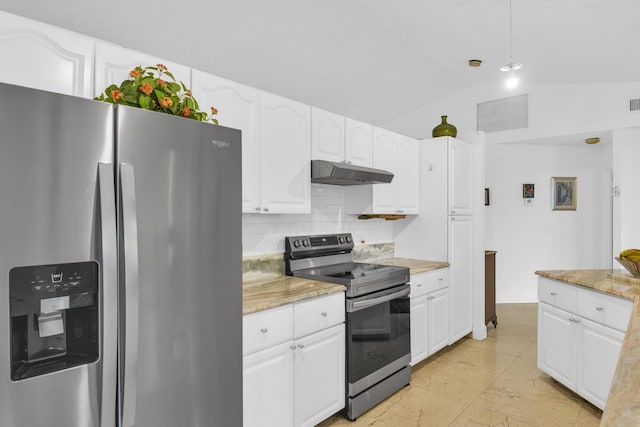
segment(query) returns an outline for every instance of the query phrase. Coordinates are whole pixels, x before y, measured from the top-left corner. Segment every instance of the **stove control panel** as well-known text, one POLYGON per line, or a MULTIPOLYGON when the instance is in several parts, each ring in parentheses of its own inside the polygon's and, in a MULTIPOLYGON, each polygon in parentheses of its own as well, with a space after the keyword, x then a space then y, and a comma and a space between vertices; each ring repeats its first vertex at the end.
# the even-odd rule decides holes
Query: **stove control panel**
POLYGON ((285 257, 294 258, 301 256, 311 256, 331 253, 350 252, 354 246, 352 235, 349 233, 341 233, 339 234, 320 235, 310 236, 290 236, 285 238, 285 257))

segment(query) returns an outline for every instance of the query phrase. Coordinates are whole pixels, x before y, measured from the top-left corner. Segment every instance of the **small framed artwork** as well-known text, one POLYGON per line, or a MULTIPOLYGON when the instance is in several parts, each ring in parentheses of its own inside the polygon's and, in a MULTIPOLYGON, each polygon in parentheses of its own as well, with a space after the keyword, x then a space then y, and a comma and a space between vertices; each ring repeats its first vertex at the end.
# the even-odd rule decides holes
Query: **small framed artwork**
POLYGON ((525 199, 531 199, 535 197, 535 184, 531 183, 527 183, 529 184, 523 184, 523 196, 521 196, 525 199))
POLYGON ((490 206, 490 192, 489 188, 485 188, 485 200, 484 205, 486 206, 490 206))
POLYGON ((577 210, 577 177, 552 177, 552 210, 577 210))

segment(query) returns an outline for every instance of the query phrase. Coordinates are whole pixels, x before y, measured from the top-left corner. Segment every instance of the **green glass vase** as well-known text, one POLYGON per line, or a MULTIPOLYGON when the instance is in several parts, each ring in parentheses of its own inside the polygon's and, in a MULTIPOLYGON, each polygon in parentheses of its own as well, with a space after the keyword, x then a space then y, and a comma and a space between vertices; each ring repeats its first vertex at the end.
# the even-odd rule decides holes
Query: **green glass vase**
POLYGON ((433 129, 432 133, 432 137, 436 137, 447 136, 456 137, 457 133, 457 129, 454 125, 447 123, 447 115, 441 116, 442 122, 433 129))

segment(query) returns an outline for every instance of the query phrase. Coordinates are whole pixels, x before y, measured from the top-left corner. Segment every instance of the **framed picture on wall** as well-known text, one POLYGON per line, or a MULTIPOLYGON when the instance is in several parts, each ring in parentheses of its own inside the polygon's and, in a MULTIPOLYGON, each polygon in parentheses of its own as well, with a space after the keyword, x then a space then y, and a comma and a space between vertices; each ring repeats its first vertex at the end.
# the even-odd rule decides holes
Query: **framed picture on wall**
POLYGON ((535 197, 535 184, 531 183, 527 183, 529 184, 523 184, 523 195, 522 197, 526 199, 530 199, 535 197))
POLYGON ((552 177, 552 210, 577 210, 577 177, 552 177))

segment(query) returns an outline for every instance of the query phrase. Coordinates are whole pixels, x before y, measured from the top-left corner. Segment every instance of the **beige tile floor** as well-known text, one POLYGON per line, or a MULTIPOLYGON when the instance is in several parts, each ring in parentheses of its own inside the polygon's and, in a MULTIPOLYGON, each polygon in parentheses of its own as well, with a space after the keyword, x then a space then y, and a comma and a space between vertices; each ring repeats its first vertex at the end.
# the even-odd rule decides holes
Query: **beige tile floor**
POLYGON ((411 427, 452 426, 508 426, 512 427, 529 426, 598 426, 602 412, 536 368, 537 304, 498 304, 498 327, 488 326, 488 339, 481 342, 466 338, 434 355, 413 368, 412 383, 351 423, 337 414, 319 425, 322 427, 337 426, 411 427))

